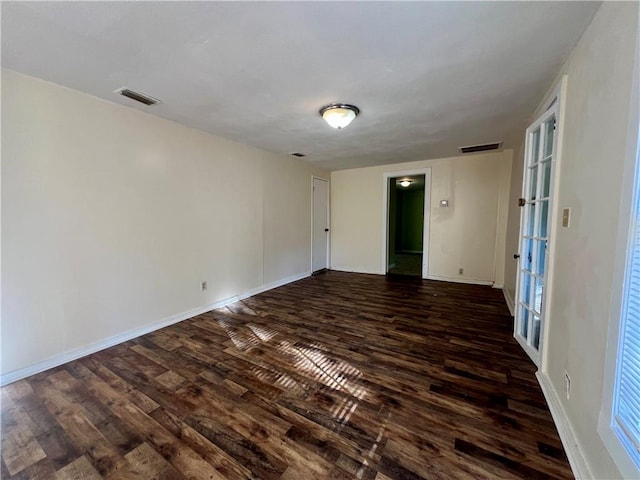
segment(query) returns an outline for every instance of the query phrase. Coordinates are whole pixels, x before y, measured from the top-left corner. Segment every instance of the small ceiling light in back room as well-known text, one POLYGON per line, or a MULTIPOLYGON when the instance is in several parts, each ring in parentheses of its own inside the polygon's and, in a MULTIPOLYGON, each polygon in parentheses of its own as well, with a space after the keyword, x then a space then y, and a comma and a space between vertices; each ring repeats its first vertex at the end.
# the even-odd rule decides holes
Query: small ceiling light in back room
POLYGON ((320 109, 319 113, 330 126, 337 129, 341 129, 349 125, 356 117, 360 111, 356 106, 340 103, 333 103, 320 109))
POLYGON ((400 182, 400 185, 405 188, 409 187, 411 185, 412 181, 410 180, 404 180, 400 182))

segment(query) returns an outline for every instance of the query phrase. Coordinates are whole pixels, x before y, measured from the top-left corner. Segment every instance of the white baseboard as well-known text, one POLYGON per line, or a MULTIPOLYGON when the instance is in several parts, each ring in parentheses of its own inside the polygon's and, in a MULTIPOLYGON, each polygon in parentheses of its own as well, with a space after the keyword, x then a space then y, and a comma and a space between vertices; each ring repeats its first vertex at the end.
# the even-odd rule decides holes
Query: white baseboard
POLYGON ((503 289, 504 287, 504 285, 499 283, 492 283, 492 288, 499 289, 503 289))
POLYGON ((539 370, 536 375, 547 402, 567 457, 576 480, 589 480, 595 478, 587 462, 575 435, 573 429, 565 412, 557 392, 547 375, 539 370))
POLYGON ((88 355, 149 333, 212 310, 224 307, 258 294, 310 276, 310 272, 299 274, 266 284, 238 295, 228 298, 184 312, 167 317, 161 320, 108 338, 52 357, 32 365, 0 375, 0 387, 16 381, 88 355))
MULTIPOLYGON (((469 284, 472 284, 490 286, 494 286, 494 282, 481 280, 465 278, 434 275, 428 275, 425 279, 432 280, 469 284)), ((379 271, 356 269, 350 267, 332 266, 331 270, 353 273, 371 274, 380 275, 384 275, 386 274, 379 271)), ((501 288, 497 286, 494 288, 501 288)))
POLYGON ((511 295, 507 289, 503 287, 502 289, 506 304, 511 314, 511 316, 515 316, 515 302, 511 295))
MULTIPOLYGON (((311 271, 308 271, 301 274, 299 274, 288 277, 268 283, 237 296, 235 301, 239 301, 256 295, 263 292, 274 289, 279 287, 311 276, 311 271)), ((235 302, 231 302, 216 308, 228 305, 235 302)))
POLYGON ((492 286, 494 282, 481 280, 471 279, 462 277, 453 277, 434 275, 428 275, 426 278, 430 280, 444 281, 449 282, 470 284, 492 286))
POLYGON ((335 266, 331 266, 330 269, 332 270, 351 273, 373 274, 378 275, 385 275, 379 271, 370 270, 362 269, 356 269, 349 267, 335 266))

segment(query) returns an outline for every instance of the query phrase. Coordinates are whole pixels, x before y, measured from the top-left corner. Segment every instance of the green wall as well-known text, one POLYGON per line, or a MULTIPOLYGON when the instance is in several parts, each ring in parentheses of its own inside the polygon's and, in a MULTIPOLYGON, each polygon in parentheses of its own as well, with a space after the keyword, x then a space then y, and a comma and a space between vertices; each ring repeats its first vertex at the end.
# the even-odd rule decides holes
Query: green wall
POLYGON ((397 202, 398 208, 396 212, 396 219, 398 226, 396 233, 396 251, 422 252, 423 248, 423 232, 424 210, 424 188, 417 190, 397 190, 397 202))

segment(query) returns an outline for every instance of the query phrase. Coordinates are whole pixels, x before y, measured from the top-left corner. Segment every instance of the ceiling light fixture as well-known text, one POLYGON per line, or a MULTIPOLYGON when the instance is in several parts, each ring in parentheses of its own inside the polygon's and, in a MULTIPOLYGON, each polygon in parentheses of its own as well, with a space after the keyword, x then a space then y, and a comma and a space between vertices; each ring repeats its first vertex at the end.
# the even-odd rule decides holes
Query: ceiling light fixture
POLYGON ((410 186, 412 182, 411 180, 404 180, 400 182, 400 185, 405 188, 410 186))
POLYGON ((356 117, 360 112, 358 108, 352 105, 339 103, 333 103, 320 109, 319 113, 330 126, 337 129, 341 129, 349 125, 356 117))

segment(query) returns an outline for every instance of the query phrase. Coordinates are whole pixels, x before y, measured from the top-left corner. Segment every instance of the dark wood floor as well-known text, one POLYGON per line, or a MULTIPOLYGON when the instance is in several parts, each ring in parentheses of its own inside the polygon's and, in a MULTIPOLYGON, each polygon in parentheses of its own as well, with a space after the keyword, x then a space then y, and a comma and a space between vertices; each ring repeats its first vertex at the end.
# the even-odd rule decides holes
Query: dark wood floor
POLYGON ((2 479, 184 479, 357 479, 573 478, 552 420, 534 376, 535 369, 511 337, 512 323, 500 291, 487 287, 334 272, 327 272, 197 317, 2 388, 2 479))

